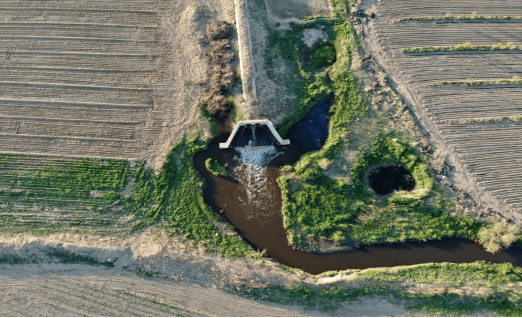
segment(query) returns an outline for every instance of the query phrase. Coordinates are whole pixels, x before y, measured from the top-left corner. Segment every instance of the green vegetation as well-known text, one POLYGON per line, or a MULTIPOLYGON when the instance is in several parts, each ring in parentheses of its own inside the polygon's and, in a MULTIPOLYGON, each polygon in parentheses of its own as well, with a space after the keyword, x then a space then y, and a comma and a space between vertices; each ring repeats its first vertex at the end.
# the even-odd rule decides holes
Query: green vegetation
POLYGON ((350 72, 351 58, 351 52, 356 46, 357 37, 351 26, 346 20, 347 14, 346 3, 342 1, 334 2, 333 12, 335 19, 321 19, 299 24, 291 23, 291 30, 270 30, 269 45, 279 47, 282 56, 293 64, 299 74, 299 78, 289 77, 286 86, 293 90, 297 98, 296 112, 287 117, 276 129, 282 136, 290 126, 301 118, 322 98, 332 90, 336 96, 337 104, 342 103, 342 106, 332 105, 332 118, 330 126, 330 135, 337 136, 330 139, 330 144, 323 147, 327 153, 339 147, 343 134, 346 130, 346 124, 352 121, 366 111, 367 106, 359 96, 355 76, 350 72), (336 62, 327 73, 315 74, 316 69, 314 65, 307 63, 307 47, 303 41, 302 31, 308 28, 322 29, 328 36, 336 54, 336 62))
POLYGON ((451 16, 451 13, 448 13, 444 16, 420 17, 412 17, 402 18, 398 20, 399 22, 416 21, 428 21, 451 20, 507 20, 521 20, 522 16, 488 16, 478 15, 477 12, 474 12, 470 15, 451 16))
MULTIPOLYGON (((321 150, 305 154, 294 167, 297 182, 284 175, 277 180, 282 190, 284 223, 290 243, 303 249, 313 249, 321 242, 327 240, 342 244, 357 243, 374 243, 434 239, 447 236, 455 236, 475 238, 482 224, 470 217, 451 215, 447 213, 452 207, 442 186, 434 186, 428 165, 418 152, 411 147, 408 142, 399 140, 402 132, 383 129, 381 124, 367 146, 363 144, 361 154, 353 163, 351 169, 351 180, 333 180, 323 174, 329 163, 338 156, 340 148, 348 144, 349 125, 368 113, 368 105, 359 89, 355 76, 350 70, 351 52, 357 48, 357 37, 351 26, 342 20, 332 19, 291 26, 292 30, 279 34, 279 42, 285 57, 297 67, 302 81, 295 88, 299 101, 299 112, 278 127, 282 135, 290 125, 297 120, 329 89, 334 93, 336 102, 332 107, 329 129, 329 137, 321 150), (365 184, 364 175, 370 167, 379 164, 400 164, 406 167, 416 180, 416 188, 410 192, 400 191, 384 200, 375 199, 365 184), (301 37, 304 28, 320 28, 328 34, 337 54, 337 61, 326 75, 316 74, 303 63, 302 52, 307 52, 301 37)), ((334 9, 341 18, 347 12, 334 2, 334 9)), ((284 171, 291 170, 287 166, 284 171)))
POLYGON ((63 248, 57 248, 49 247, 43 249, 43 254, 27 254, 22 257, 8 254, 0 255, 0 264, 7 264, 12 265, 37 263, 44 262, 48 262, 68 264, 82 264, 96 266, 114 267, 113 261, 109 260, 104 262, 99 261, 91 257, 79 255, 63 248))
POLYGON ((215 175, 218 176, 226 176, 226 172, 225 168, 221 165, 219 163, 216 159, 212 158, 208 158, 207 160, 206 158, 205 164, 206 168, 215 175))
POLYGON ((494 253, 504 248, 509 246, 518 239, 519 230, 516 226, 506 223, 499 222, 480 229, 478 233, 478 239, 479 243, 483 245, 486 251, 494 253))
POLYGON ((123 160, 103 159, 70 159, 0 154, 0 204, 2 208, 0 215, 0 230, 5 233, 29 233, 40 235, 64 231, 97 234, 110 234, 121 233, 128 226, 120 221, 121 213, 114 210, 120 203, 120 193, 124 188, 130 173, 129 163, 123 160))
POLYGON ((518 46, 513 46, 513 42, 509 42, 504 47, 502 43, 492 46, 473 46, 469 41, 464 44, 459 44, 455 46, 447 47, 434 47, 430 46, 426 47, 410 48, 405 48, 401 49, 401 53, 423 53, 444 52, 467 51, 484 51, 507 50, 522 50, 522 47, 518 46))
POLYGON ((323 67, 330 66, 335 61, 336 55, 335 49, 332 45, 326 44, 327 45, 322 45, 318 47, 309 55, 309 59, 314 66, 318 69, 323 67))
POLYGON ((464 81, 445 81, 437 83, 431 84, 430 86, 434 87, 457 86, 473 86, 496 85, 518 85, 522 84, 522 80, 516 75, 509 79, 485 80, 476 80, 469 78, 464 81))
POLYGON ((113 261, 109 261, 101 262, 91 257, 79 255, 71 252, 63 248, 49 248, 46 253, 49 258, 53 259, 59 263, 70 264, 81 264, 95 266, 99 266, 101 265, 107 267, 114 267, 113 261))
MULTIPOLYGON (((362 296, 380 296, 403 307, 410 313, 418 312, 446 316, 477 315, 477 313, 489 312, 503 316, 518 316, 522 314, 520 307, 522 296, 522 289, 514 286, 520 285, 522 277, 522 269, 515 267, 508 263, 502 264, 491 264, 481 261, 469 264, 433 263, 414 266, 403 266, 391 268, 341 271, 342 274, 353 276, 347 281, 322 285, 308 284, 301 284, 293 287, 275 286, 269 286, 265 288, 252 288, 246 287, 239 291, 241 295, 251 298, 282 304, 306 306, 310 309, 315 309, 331 311, 338 309, 347 301, 354 300, 362 296), (472 296, 467 292, 467 287, 483 291, 472 296), (419 289, 409 289, 413 286, 423 286, 419 289)), ((330 272, 328 276, 336 275, 336 272, 330 272)))
POLYGON ((291 180, 284 176, 278 179, 283 195, 283 211, 285 226, 288 230, 290 243, 303 248, 314 248, 318 242, 328 239, 338 243, 375 243, 433 239, 448 236, 455 236, 476 238, 482 224, 470 217, 464 216, 453 216, 446 213, 448 203, 444 199, 442 189, 435 187, 427 164, 411 146, 404 142, 382 137, 373 141, 370 149, 359 156, 352 167, 352 181, 332 180, 321 174, 319 168, 315 171, 308 168, 303 170, 301 161, 295 166, 295 172, 303 185, 295 191, 289 191, 291 180), (382 202, 374 199, 364 181, 364 175, 369 168, 383 163, 392 164, 400 164, 406 167, 416 180, 416 186, 411 192, 399 191, 382 202))
POLYGON ((161 170, 155 175, 151 169, 146 169, 143 162, 138 165, 134 174, 133 196, 127 197, 124 210, 135 215, 135 219, 139 221, 133 226, 133 230, 138 230, 148 225, 159 224, 168 232, 180 234, 196 243, 204 245, 207 251, 218 251, 226 255, 234 257, 252 255, 256 252, 238 236, 223 235, 211 221, 221 219, 220 215, 212 211, 204 201, 202 194, 203 179, 192 166, 192 156, 206 147, 206 143, 196 137, 191 139, 185 139, 176 144, 169 153, 161 170))

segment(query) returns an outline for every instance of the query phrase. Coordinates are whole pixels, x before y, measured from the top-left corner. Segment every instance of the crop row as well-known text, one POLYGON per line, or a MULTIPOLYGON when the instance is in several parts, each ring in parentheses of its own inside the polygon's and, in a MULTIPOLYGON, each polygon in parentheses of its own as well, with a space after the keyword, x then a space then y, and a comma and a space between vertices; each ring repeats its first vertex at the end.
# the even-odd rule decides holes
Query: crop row
POLYGON ((522 3, 517 0, 490 0, 486 1, 466 0, 457 1, 437 0, 431 0, 428 6, 425 0, 395 0, 393 1, 383 1, 379 2, 377 16, 382 17, 389 21, 395 21, 399 18, 440 17, 445 15, 449 12, 453 16, 462 16, 469 15, 473 12, 477 12, 477 16, 512 16, 522 12, 522 3))
POLYGON ((468 15, 462 15, 454 16, 449 12, 443 16, 438 16, 416 17, 412 17, 402 18, 398 20, 398 22, 417 21, 438 21, 442 20, 453 21, 473 21, 496 20, 502 21, 507 20, 522 20, 522 16, 498 16, 484 15, 480 15, 475 11, 468 15))

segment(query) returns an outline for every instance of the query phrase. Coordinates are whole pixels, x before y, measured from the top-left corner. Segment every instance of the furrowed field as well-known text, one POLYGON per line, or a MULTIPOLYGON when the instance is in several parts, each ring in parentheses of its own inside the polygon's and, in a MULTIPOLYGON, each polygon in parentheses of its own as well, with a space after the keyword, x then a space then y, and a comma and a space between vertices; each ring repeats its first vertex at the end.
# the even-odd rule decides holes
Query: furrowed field
POLYGON ((65 159, 30 156, 8 155, 0 155, 0 232, 7 232, 43 234, 59 231, 82 232, 93 234, 113 234, 126 228, 127 218, 117 211, 121 192, 123 191, 129 174, 129 163, 123 160, 105 159, 65 159))
POLYGON ((446 152, 454 165, 460 186, 479 197, 495 210, 518 222, 522 221, 521 206, 522 187, 520 176, 522 163, 519 159, 521 131, 519 121, 522 110, 520 99, 522 92, 518 77, 522 72, 522 51, 518 48, 522 43, 519 35, 522 30, 521 19, 515 15, 522 9, 518 1, 435 1, 426 6, 424 1, 409 1, 380 1, 369 11, 375 14, 375 18, 369 18, 363 28, 372 49, 398 86, 399 90, 409 96, 417 115, 433 135, 441 151, 446 152), (488 51, 478 51, 476 47, 481 47, 488 51))

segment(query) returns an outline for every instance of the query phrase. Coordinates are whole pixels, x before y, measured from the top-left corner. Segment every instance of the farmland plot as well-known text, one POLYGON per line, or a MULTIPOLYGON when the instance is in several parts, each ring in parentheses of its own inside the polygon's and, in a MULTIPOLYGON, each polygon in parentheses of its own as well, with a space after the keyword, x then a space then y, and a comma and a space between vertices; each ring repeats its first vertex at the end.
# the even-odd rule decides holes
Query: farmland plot
POLYGON ((466 190, 476 194, 493 209, 503 212, 505 217, 522 222, 522 185, 519 180, 522 169, 520 135, 522 125, 518 122, 500 122, 499 118, 522 114, 522 85, 432 86, 445 81, 488 80, 509 79, 522 73, 522 50, 477 52, 470 51, 403 54, 399 52, 402 48, 455 46, 469 41, 474 46, 492 46, 498 44, 512 42, 516 45, 522 45, 522 23, 518 20, 462 20, 412 21, 398 22, 400 18, 445 16, 448 12, 453 16, 469 15, 473 12, 486 16, 511 16, 521 12, 522 4, 518 1, 436 1, 404 0, 395 1, 379 0, 366 5, 368 18, 363 18, 363 28, 369 48, 398 86, 399 91, 406 95, 413 105, 417 115, 431 134, 443 157, 450 157, 456 168, 454 181, 466 190))
POLYGON ((18 232, 49 233, 66 230, 81 233, 88 232, 94 234, 110 234, 120 232, 128 227, 127 220, 123 214, 117 212, 115 207, 126 184, 129 171, 128 163, 124 160, 104 159, 67 159, 13 155, 0 155, 0 231, 5 232, 18 232))
MULTIPOLYGON (((0 153, 8 153, 86 157, 100 157, 130 159, 158 159, 166 153, 171 143, 190 130, 191 125, 199 121, 194 117, 196 89, 183 83, 202 80, 204 63, 199 59, 192 25, 181 22, 191 2, 182 0, 163 0, 141 1, 134 0, 84 1, 73 0, 57 1, 31 1, 5 0, 0 9, 0 50, 2 54, 0 78, 0 153)), ((209 4, 210 10, 218 12, 215 18, 223 18, 222 4, 209 4)))

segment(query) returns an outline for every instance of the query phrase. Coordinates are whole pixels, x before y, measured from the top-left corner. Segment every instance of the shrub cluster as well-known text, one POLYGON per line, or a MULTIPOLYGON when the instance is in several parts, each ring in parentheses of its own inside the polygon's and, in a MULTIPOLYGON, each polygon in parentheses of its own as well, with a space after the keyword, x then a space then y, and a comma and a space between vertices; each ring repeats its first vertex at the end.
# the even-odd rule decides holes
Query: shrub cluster
POLYGON ((470 15, 452 16, 449 12, 444 16, 420 17, 408 17, 399 19, 398 22, 417 21, 425 21, 448 20, 518 20, 522 19, 522 16, 488 16, 478 15, 477 12, 474 12, 470 15))
POLYGON ((516 75, 509 79, 485 80, 474 80, 473 78, 469 78, 464 81, 445 81, 436 83, 429 85, 433 87, 454 86, 473 86, 496 85, 517 85, 522 84, 522 80, 516 75))
POLYGON ((232 103, 225 95, 232 86, 238 77, 230 64, 237 58, 231 46, 231 40, 233 32, 232 24, 222 21, 213 20, 207 24, 206 31, 206 35, 210 45, 210 51, 204 54, 208 64, 207 71, 207 76, 210 86, 209 90, 200 97, 200 104, 204 105, 209 114, 220 120, 224 119, 230 114, 232 103))
POLYGON ((401 49, 401 53, 425 53, 442 52, 465 51, 484 51, 507 50, 522 50, 522 47, 518 46, 513 46, 513 42, 508 42, 505 46, 501 43, 491 46, 473 46, 469 41, 464 44, 459 44, 455 46, 447 47, 434 47, 430 46, 426 47, 410 48, 405 48, 401 49))

